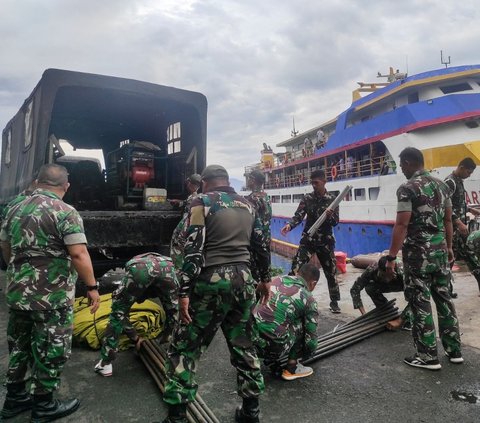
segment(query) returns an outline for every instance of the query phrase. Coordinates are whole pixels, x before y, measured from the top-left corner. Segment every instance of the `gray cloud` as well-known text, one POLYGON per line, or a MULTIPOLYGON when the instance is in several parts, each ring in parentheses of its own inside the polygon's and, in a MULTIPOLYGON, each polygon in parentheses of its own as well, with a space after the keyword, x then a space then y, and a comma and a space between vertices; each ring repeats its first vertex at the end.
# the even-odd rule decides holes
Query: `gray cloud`
POLYGON ((259 152, 264 141, 273 146, 289 137, 294 115, 298 129, 306 130, 335 116, 348 106, 357 81, 376 81, 376 71, 387 72, 389 65, 406 71, 406 62, 410 74, 440 67, 440 50, 451 56, 453 65, 480 63, 479 53, 476 46, 479 11, 475 1, 452 2, 447 0, 405 0, 400 3, 387 0, 374 0, 368 3, 351 0, 315 2, 304 0, 289 2, 268 0, 222 1, 126 0, 51 0, 44 2, 29 0, 3 0, 0 4, 0 14, 4 18, 0 30, 2 65, 0 69, 0 127, 5 125, 32 90, 45 68, 54 67, 133 78, 203 92, 209 100, 208 145, 208 163, 223 163, 234 177, 240 178, 246 165, 259 160, 259 152))

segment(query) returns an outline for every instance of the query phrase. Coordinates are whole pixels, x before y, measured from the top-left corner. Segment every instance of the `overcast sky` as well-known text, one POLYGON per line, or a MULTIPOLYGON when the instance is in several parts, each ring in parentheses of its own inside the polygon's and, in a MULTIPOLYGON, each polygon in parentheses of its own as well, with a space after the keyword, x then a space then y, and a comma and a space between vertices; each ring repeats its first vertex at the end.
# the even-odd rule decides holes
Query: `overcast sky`
POLYGON ((290 137, 294 115, 297 129, 305 131, 335 116, 349 106, 357 81, 380 82, 376 77, 377 72, 387 73, 390 66, 412 74, 441 67, 440 50, 456 65, 480 63, 479 33, 480 7, 474 0, 408 0, 398 1, 382 0, 294 1, 272 0, 212 1, 170 0, 0 0, 0 127, 4 128, 8 120, 14 115, 47 68, 58 68, 125 77, 198 91, 206 95, 209 103, 208 120, 208 164, 216 163, 224 165, 233 177, 242 178, 244 166, 258 161, 263 141, 272 146, 290 137))

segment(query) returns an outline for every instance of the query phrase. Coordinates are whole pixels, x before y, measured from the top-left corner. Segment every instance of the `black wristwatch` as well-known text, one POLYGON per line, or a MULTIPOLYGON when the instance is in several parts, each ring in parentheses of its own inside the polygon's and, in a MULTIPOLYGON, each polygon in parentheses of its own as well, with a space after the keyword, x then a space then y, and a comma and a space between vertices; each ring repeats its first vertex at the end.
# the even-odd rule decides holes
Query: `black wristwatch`
POLYGON ((387 261, 390 262, 394 261, 398 258, 395 256, 387 255, 386 258, 387 261))
POLYGON ((88 292, 89 291, 98 290, 99 286, 98 284, 94 284, 96 285, 88 286, 87 284, 86 288, 88 292))

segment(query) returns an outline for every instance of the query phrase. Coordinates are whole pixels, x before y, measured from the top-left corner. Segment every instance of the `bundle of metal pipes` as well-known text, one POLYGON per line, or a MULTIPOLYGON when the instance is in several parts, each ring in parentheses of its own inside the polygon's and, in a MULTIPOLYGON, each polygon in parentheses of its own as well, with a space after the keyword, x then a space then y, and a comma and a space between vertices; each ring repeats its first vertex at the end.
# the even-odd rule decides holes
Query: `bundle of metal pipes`
MULTIPOLYGON (((139 354, 143 362, 159 388, 162 394, 164 393, 166 378, 165 364, 166 356, 166 352, 154 341, 150 340, 146 340, 142 342, 139 354)), ((187 420, 191 423, 220 423, 213 413, 200 396, 198 393, 194 402, 188 403, 187 410, 187 420)))
MULTIPOLYGON (((350 322, 336 328, 332 331, 318 337, 318 345, 314 354, 310 357, 301 363, 307 364, 311 363, 369 337, 373 335, 384 331, 388 322, 399 317, 398 308, 394 306, 395 298, 382 306, 374 309, 369 312, 350 322)), ((286 356, 284 359, 280 360, 281 365, 285 366, 288 360, 286 356)))

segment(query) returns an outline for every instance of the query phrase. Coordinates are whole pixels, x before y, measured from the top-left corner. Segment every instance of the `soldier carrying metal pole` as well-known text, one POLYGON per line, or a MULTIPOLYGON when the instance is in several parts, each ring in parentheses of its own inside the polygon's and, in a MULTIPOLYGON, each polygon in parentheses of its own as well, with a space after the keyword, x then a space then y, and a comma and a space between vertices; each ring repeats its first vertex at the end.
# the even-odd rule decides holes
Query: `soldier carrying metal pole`
MULTIPOLYGON (((300 203, 294 215, 290 220, 281 230, 283 236, 301 223, 306 216, 306 221, 299 247, 293 260, 290 274, 295 275, 303 264, 309 263, 313 254, 316 254, 321 265, 327 280, 330 298, 330 310, 334 313, 340 313, 340 308, 338 302, 340 299, 340 293, 336 278, 336 260, 334 252, 335 246, 335 239, 333 233, 333 227, 337 225, 339 220, 338 207, 338 202, 334 207, 332 205, 336 199, 332 194, 328 193, 325 187, 326 181, 326 176, 324 170, 317 170, 311 173, 311 182, 314 192, 306 194, 300 203), (324 221, 311 236, 309 230, 320 218, 324 221)), ((344 189, 345 195, 348 193, 349 187, 344 189)))

